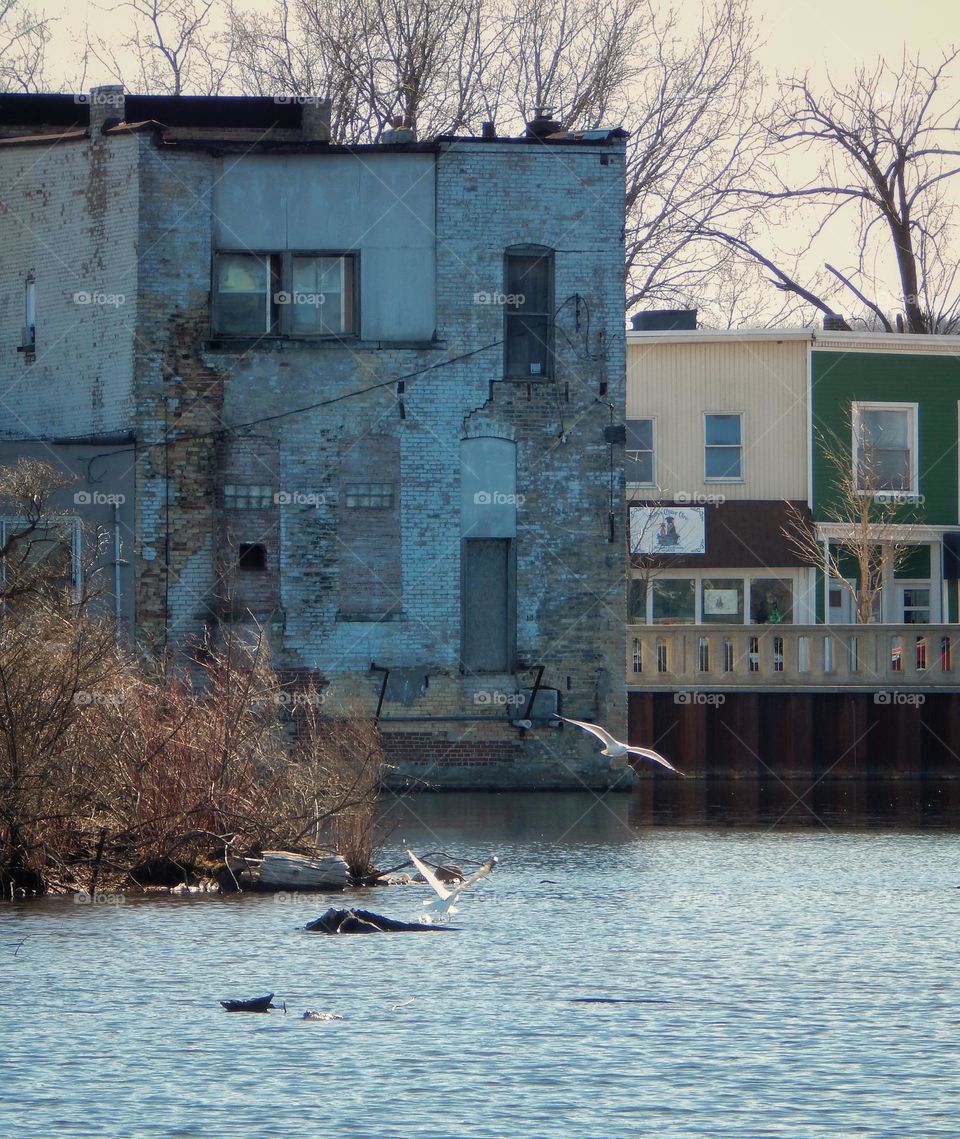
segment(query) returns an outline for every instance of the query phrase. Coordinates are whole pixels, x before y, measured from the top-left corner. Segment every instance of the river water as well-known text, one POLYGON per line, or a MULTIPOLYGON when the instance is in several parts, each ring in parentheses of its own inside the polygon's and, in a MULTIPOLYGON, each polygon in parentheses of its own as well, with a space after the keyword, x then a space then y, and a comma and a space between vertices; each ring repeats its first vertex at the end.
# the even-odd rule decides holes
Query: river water
MULTIPOLYGON (((670 792, 658 781, 626 794, 428 795, 387 807, 392 828, 380 864, 401 861, 403 843, 468 859, 500 856, 497 872, 463 896, 457 932, 327 937, 298 929, 341 896, 104 898, 97 906, 58 899, 0 907, 0 1137, 406 1137, 749 1137, 956 1136, 960 1133, 960 814, 955 791, 933 787, 837 788, 832 797, 724 784, 670 792), (273 992, 289 1013, 227 1015, 217 1000, 273 992), (306 1008, 338 1012, 344 1020, 315 1024, 298 1019, 306 1008)), ((351 893, 348 900, 402 919, 417 914, 427 888, 410 886, 351 893)))

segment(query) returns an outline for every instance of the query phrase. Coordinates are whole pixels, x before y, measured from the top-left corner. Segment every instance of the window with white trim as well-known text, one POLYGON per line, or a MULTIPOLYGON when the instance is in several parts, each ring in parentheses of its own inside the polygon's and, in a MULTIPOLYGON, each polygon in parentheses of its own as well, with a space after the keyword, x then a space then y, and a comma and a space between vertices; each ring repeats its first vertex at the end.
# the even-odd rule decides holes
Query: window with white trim
POLYGON ((641 419, 627 419, 626 425, 625 474, 627 482, 645 485, 655 485, 654 440, 654 421, 651 417, 641 419))
POLYGON ((742 438, 742 415, 738 413, 704 413, 705 464, 705 482, 737 482, 743 479, 742 468, 743 447, 742 438))
POLYGON ((354 335, 357 330, 355 287, 356 256, 348 253, 270 252, 239 252, 222 251, 217 254, 214 272, 214 332, 224 336, 255 337, 270 336, 299 338, 354 335))
POLYGON ((853 429, 854 475, 858 492, 869 495, 898 494, 912 495, 918 493, 917 404, 870 403, 854 402, 852 411, 853 429))
POLYGON ((691 575, 660 573, 651 580, 639 575, 631 580, 628 596, 628 619, 631 624, 790 624, 797 620, 794 613, 799 582, 786 572, 776 576, 755 577, 745 572, 719 578, 716 571, 704 571, 690 573, 691 575))

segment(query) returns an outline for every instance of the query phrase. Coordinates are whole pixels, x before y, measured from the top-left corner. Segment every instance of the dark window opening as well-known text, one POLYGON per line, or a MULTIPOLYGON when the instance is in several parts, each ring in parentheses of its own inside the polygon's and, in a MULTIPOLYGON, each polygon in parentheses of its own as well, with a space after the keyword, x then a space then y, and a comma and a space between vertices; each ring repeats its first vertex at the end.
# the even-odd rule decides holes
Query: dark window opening
POLYGON ((505 294, 504 298, 505 326, 505 374, 507 378, 531 381, 551 377, 553 368, 553 253, 548 250, 537 248, 507 252, 505 263, 505 294))
POLYGON ((266 547, 259 543, 239 543, 238 568, 242 571, 261 572, 266 570, 266 547))
POLYGON ((221 252, 217 255, 214 276, 214 330, 224 336, 250 336, 313 337, 354 335, 357 331, 355 255, 339 254, 221 252))

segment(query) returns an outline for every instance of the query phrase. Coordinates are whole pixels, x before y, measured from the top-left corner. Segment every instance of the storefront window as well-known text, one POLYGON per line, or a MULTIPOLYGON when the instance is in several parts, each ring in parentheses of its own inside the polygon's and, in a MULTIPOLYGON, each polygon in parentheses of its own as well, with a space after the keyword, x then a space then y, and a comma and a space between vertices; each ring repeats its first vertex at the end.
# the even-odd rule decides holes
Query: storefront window
POLYGON ((792 582, 772 578, 755 578, 750 580, 750 619, 752 624, 769 624, 792 623, 792 582))
POLYGON ((742 579, 704 579, 702 583, 702 610, 704 623, 715 623, 742 624, 744 620, 744 583, 742 579))
POLYGON ((696 582, 692 579, 656 579, 652 582, 653 624, 694 624, 696 616, 696 582))

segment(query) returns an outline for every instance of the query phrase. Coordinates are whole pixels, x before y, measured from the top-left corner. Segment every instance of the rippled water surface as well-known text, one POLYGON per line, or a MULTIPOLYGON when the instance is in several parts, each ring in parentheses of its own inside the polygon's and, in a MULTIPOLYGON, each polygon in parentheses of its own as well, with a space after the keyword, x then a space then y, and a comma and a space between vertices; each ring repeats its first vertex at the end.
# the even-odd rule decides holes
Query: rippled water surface
MULTIPOLYGON (((381 863, 400 862, 403 839, 422 851, 447 850, 464 859, 500 855, 500 868, 463 898, 457 933, 326 937, 297 929, 338 897, 129 898, 119 905, 83 906, 61 898, 0 908, 0 1136, 432 1137, 649 1136, 739 1137, 956 1136, 960 1133, 960 889, 960 840, 954 807, 925 790, 902 807, 895 791, 853 811, 806 807, 778 791, 772 804, 743 789, 666 801, 646 783, 634 794, 429 795, 391 811, 394 829, 381 863), (228 1015, 216 1001, 274 991, 289 1014, 228 1015), (343 1021, 307 1024, 297 1017, 307 1008, 337 1011, 343 1021)), ((412 886, 353 893, 349 900, 397 917, 415 916, 426 888, 412 886)))

